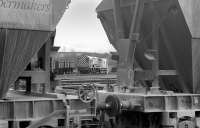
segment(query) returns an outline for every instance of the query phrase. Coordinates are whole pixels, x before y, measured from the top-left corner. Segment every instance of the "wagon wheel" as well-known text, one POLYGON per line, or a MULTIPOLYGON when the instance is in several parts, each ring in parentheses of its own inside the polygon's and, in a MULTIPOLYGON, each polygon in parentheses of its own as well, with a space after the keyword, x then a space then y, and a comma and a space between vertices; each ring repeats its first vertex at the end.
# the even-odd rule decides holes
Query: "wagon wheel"
POLYGON ((88 103, 94 100, 96 95, 96 90, 94 85, 92 84, 83 84, 82 86, 81 84, 81 88, 80 86, 78 90, 78 95, 80 100, 85 103, 88 103))

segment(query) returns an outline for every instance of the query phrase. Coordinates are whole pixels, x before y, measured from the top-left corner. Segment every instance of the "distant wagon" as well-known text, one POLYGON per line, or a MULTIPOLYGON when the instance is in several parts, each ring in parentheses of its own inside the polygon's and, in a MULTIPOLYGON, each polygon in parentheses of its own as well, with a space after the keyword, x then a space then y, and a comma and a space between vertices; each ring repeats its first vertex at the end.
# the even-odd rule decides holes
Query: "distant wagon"
POLYGON ((96 57, 84 55, 80 55, 82 56, 78 56, 77 61, 77 68, 79 72, 79 73, 84 74, 92 73, 93 74, 100 74, 105 73, 103 74, 107 73, 108 66, 107 59, 105 58, 96 57))

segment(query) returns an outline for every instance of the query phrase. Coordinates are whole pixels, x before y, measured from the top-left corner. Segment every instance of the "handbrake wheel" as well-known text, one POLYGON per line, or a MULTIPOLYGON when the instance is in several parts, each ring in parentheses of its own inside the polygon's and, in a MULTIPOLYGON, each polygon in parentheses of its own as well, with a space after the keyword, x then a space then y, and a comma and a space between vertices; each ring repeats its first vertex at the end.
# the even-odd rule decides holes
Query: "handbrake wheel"
POLYGON ((85 103, 88 103, 94 100, 96 96, 96 90, 94 85, 92 84, 84 84, 80 86, 78 90, 78 95, 80 100, 85 103))

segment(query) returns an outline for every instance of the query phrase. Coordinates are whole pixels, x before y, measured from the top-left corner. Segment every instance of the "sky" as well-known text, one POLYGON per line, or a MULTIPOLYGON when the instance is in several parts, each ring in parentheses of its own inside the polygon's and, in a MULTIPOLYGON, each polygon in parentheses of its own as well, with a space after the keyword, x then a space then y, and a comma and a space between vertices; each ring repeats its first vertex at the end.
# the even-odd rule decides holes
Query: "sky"
POLYGON ((109 42, 105 32, 101 24, 99 19, 97 18, 97 14, 95 10, 98 5, 101 1, 102 0, 71 0, 71 4, 70 2, 69 7, 66 11, 58 25, 56 34, 55 43, 56 46, 61 46, 61 47, 60 51, 71 52, 69 51, 84 52, 97 52, 102 53, 106 52, 115 51, 115 50, 109 42))

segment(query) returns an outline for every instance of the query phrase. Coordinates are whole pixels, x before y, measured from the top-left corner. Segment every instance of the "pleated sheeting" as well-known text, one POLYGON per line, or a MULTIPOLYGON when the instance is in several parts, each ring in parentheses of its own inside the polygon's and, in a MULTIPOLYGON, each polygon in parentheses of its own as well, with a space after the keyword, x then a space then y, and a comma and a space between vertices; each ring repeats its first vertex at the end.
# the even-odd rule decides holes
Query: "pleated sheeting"
POLYGON ((22 30, 4 29, 0 29, 0 97, 1 99, 5 97, 10 85, 14 83, 14 81, 18 78, 30 61, 30 60, 37 52, 42 46, 49 38, 52 32, 46 31, 42 31, 22 30))

